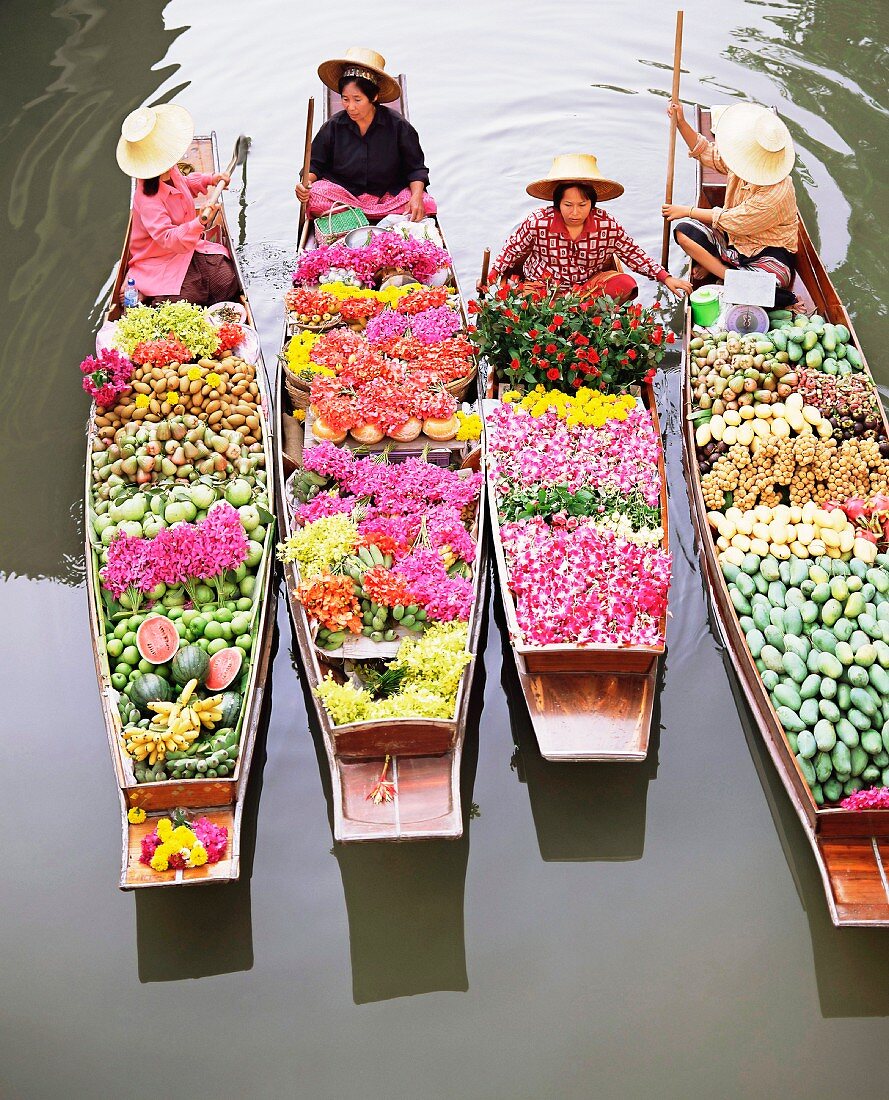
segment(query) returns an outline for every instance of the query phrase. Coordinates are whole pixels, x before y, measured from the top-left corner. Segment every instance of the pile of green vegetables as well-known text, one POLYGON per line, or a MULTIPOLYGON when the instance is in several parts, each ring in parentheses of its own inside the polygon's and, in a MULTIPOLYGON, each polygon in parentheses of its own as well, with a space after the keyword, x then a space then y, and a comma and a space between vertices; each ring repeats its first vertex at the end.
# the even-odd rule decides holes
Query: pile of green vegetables
POLYGON ((889 787, 889 554, 879 554, 873 564, 822 557, 815 561, 792 557, 788 560, 746 554, 740 567, 723 561, 722 569, 749 648, 799 766, 817 804, 835 803, 857 790, 877 784, 889 787))

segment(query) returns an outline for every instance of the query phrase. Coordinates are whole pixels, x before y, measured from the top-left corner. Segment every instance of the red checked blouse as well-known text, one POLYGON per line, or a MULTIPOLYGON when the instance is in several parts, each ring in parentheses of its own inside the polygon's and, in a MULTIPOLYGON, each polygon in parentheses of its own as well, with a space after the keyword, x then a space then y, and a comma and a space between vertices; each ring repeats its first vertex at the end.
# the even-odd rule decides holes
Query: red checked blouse
POLYGON ((496 278, 519 267, 526 280, 551 279, 566 287, 580 284, 608 267, 612 256, 617 256, 635 271, 662 282, 669 277, 669 273, 645 254, 612 216, 600 208, 594 208, 587 218, 579 237, 572 241, 560 212, 550 206, 531 213, 506 241, 491 270, 490 277, 496 278))

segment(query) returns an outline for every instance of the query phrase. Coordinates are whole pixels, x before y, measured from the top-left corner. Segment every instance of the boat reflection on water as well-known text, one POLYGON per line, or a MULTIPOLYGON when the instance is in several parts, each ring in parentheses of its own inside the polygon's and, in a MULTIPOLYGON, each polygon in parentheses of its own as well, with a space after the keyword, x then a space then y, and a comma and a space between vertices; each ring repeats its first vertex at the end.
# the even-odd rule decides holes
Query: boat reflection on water
POLYGON ((821 1012, 825 1018, 838 1018, 889 1015, 889 983, 885 980, 889 969, 889 939, 884 928, 834 927, 825 898, 824 889, 810 843, 756 725, 726 650, 722 651, 728 679, 751 756, 768 804, 800 901, 808 919, 821 1012))
MULTIPOLYGON (((463 832, 459 839, 333 844, 332 853, 339 865, 348 916, 354 1003, 363 1004, 437 991, 467 991, 464 925, 464 894, 469 851, 469 824, 475 811, 472 800, 478 757, 478 734, 485 687, 484 642, 487 631, 487 612, 481 624, 480 642, 469 705, 460 777, 463 832)), ((305 698, 332 835, 333 827, 333 797, 324 741, 311 698, 305 698)), ((299 677, 306 695, 305 678, 299 677)))
MULTIPOLYGON (((553 763, 542 757, 527 711, 506 631, 500 625, 503 642, 502 685, 508 703, 512 735, 516 747, 510 765, 516 771, 519 781, 527 786, 541 857, 545 862, 620 861, 641 859, 644 848, 648 784, 657 774, 660 733, 660 691, 663 685, 666 655, 660 659, 648 754, 644 761, 637 763, 553 763)), ((500 620, 499 600, 495 617, 500 620)))
POLYGON ((279 635, 275 629, 266 680, 266 687, 242 815, 240 849, 240 877, 235 882, 173 890, 142 890, 135 892, 137 946, 139 979, 144 983, 171 981, 252 970, 253 964, 251 882, 256 841, 258 813, 266 758, 266 742, 272 698, 272 671, 279 635), (207 929, 213 929, 209 940, 207 929))

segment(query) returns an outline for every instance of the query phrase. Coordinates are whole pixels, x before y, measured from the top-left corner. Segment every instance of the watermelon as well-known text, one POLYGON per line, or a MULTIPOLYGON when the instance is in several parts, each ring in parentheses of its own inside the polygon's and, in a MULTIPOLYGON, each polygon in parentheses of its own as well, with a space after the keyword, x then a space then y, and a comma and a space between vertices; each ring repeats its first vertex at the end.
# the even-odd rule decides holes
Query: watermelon
POLYGON ((196 679, 202 684, 209 667, 209 657, 203 649, 196 645, 189 645, 178 650, 171 663, 171 670, 174 680, 181 685, 187 684, 191 679, 196 679))
POLYGON ((207 690, 211 692, 222 691, 229 686, 239 673, 243 659, 243 650, 238 647, 230 647, 218 651, 210 657, 208 671, 204 682, 207 690))
POLYGON ((241 696, 236 692, 225 692, 223 696, 221 704, 222 712, 219 724, 220 727, 234 727, 240 714, 241 706, 241 696))
POLYGON ((145 714, 149 714, 147 703, 156 701, 163 702, 171 701, 172 691, 170 684, 166 680, 154 673, 147 673, 133 680, 129 689, 130 700, 145 714))
POLYGON ((155 614, 146 618, 138 628, 136 634, 136 646, 142 658, 155 665, 164 664, 176 654, 180 644, 180 638, 173 621, 163 615, 155 614))

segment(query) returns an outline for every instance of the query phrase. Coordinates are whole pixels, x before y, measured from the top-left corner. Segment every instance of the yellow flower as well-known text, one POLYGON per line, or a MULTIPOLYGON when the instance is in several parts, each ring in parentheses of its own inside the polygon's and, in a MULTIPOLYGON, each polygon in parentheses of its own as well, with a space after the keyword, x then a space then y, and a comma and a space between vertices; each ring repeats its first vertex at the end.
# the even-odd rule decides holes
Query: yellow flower
POLYGON ((169 844, 176 850, 184 848, 190 848, 196 841, 196 837, 193 831, 185 826, 178 826, 173 832, 169 840, 169 844))
POLYGON ((203 373, 202 367, 194 366, 189 369, 188 373, 188 377, 190 381, 195 381, 201 378, 203 373))
POLYGON ((521 398, 521 392, 514 390, 513 390, 503 392, 501 399, 502 402, 509 404, 521 398))
POLYGON ((299 408, 294 410, 292 414, 293 418, 299 421, 304 421, 305 419, 306 413, 304 409, 299 408))
POLYGON ((482 422, 480 417, 476 414, 467 414, 457 410, 456 416, 460 422, 460 426, 455 437, 458 441, 471 440, 475 440, 480 438, 482 430, 482 422))
POLYGON ((129 810, 127 815, 128 821, 132 824, 140 824, 146 820, 146 813, 144 809, 140 807, 134 807, 129 810))
POLYGON ((167 871, 169 864, 168 854, 165 845, 161 845, 155 852, 150 862, 150 866, 157 872, 167 871))
POLYGON ((168 818, 163 818, 158 821, 156 831, 158 836, 162 842, 168 841, 172 835, 173 829, 172 821, 168 818))
POLYGON ((212 388, 216 388, 220 385, 222 380, 220 376, 217 372, 213 371, 207 374, 206 379, 207 384, 212 388))
POLYGON ((135 400, 135 404, 137 408, 145 408, 149 406, 150 400, 148 395, 144 394, 138 394, 135 400))
POLYGON ((208 859, 208 854, 204 846, 197 841, 192 848, 189 860, 190 866, 197 867, 206 864, 208 859))
POLYGON ((176 391, 167 391, 165 396, 165 400, 172 406, 179 402, 179 393, 176 391))

